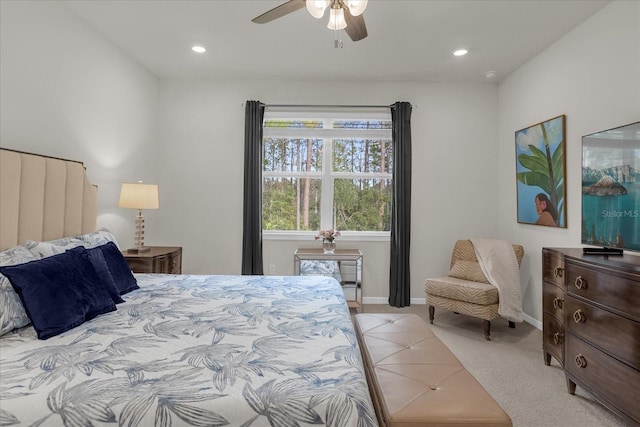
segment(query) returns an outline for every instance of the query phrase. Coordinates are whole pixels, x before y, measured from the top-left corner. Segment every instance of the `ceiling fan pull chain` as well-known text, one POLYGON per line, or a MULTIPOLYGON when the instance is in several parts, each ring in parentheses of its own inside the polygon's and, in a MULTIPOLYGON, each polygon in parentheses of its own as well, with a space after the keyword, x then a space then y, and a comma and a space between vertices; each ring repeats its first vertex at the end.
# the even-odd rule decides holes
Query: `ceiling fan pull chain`
POLYGON ((339 30, 335 29, 337 30, 334 30, 335 36, 334 44, 334 48, 343 48, 343 42, 339 36, 339 30))

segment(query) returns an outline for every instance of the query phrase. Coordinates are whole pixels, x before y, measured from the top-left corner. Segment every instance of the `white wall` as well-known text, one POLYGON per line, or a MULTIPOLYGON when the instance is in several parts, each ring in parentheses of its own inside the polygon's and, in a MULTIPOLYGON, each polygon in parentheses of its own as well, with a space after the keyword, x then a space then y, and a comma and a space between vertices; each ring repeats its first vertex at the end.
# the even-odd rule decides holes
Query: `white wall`
POLYGON ((499 87, 499 127, 500 237, 524 244, 527 253, 523 274, 524 311, 539 322, 542 317, 541 247, 580 247, 581 235, 581 136, 640 120, 640 1, 617 1, 607 6, 576 29, 534 58, 502 82, 499 87), (566 167, 568 228, 558 229, 517 223, 515 189, 515 155, 514 132, 561 114, 566 114, 566 167))
MULTIPOLYGON (((191 273, 239 273, 241 261, 244 108, 241 103, 250 98, 269 103, 336 104, 390 104, 401 99, 414 103, 413 124, 414 177, 412 258, 412 299, 423 302, 423 278, 446 272, 453 240, 476 235, 495 236, 499 227, 493 208, 499 200, 495 191, 497 151, 497 86, 493 84, 459 84, 371 82, 187 81, 159 81, 64 7, 54 2, 1 2, 1 32, 0 143, 5 147, 85 161, 91 181, 99 186, 99 225, 112 228, 124 248, 132 244, 133 212, 116 207, 120 182, 140 180, 160 183, 160 210, 147 212, 147 244, 172 244, 184 246, 184 271, 191 273)), ((339 244, 361 247, 365 255, 365 297, 388 299, 388 243, 343 242, 339 244)), ((266 241, 265 265, 275 264, 277 274, 291 274, 294 248, 311 245, 317 242, 266 241)))
MULTIPOLYGON (((444 84, 432 83, 300 81, 162 81, 160 101, 159 155, 158 159, 159 181, 169 202, 162 204, 157 226, 166 242, 184 246, 183 266, 185 272, 239 274, 241 268, 244 114, 243 101, 256 99, 269 104, 364 104, 389 105, 396 101, 409 101, 415 106, 412 116, 413 177, 411 262, 412 278, 411 298, 424 304, 424 278, 448 272, 451 250, 456 239, 478 236, 498 237, 498 216, 495 208, 498 202, 497 89, 496 84, 444 84)), ((364 298, 385 303, 388 298, 389 255, 388 242, 355 242, 339 239, 338 244, 344 247, 360 247, 364 255, 364 298)), ((311 247, 320 243, 310 241, 266 241, 264 245, 265 272, 272 263, 277 274, 293 274, 293 254, 296 247, 311 247)))
MULTIPOLYGON (((0 144, 4 147, 84 160, 92 181, 100 187, 99 225, 111 227, 124 247, 132 243, 133 212, 116 207, 120 182, 139 180, 160 183, 160 210, 146 212, 149 244, 184 245, 184 272, 239 274, 241 262, 244 100, 257 99, 267 103, 320 104, 390 104, 401 99, 414 103, 413 122, 412 297, 416 303, 423 301, 423 279, 446 273, 454 240, 471 237, 500 237, 525 245, 526 253, 522 271, 525 313, 535 322, 541 320, 540 250, 544 246, 580 246, 580 137, 585 134, 638 120, 640 113, 640 2, 614 2, 496 86, 492 84, 447 84, 415 82, 245 81, 159 81, 142 67, 55 2, 0 2, 0 144), (567 114, 568 228, 559 230, 516 223, 514 131, 561 114, 567 114)), ((365 299, 382 302, 387 301, 388 243, 339 242, 343 245, 362 247, 365 257, 365 299)), ((275 264, 277 274, 292 274, 293 251, 299 246, 316 244, 312 241, 266 241, 264 265, 275 264)))
POLYGON ((90 180, 99 187, 99 210, 98 225, 108 227, 115 232, 122 246, 127 247, 133 243, 133 219, 136 212, 116 207, 121 181, 155 180, 155 155, 156 147, 158 79, 56 2, 1 2, 0 6, 0 143, 1 147, 84 161, 90 180))

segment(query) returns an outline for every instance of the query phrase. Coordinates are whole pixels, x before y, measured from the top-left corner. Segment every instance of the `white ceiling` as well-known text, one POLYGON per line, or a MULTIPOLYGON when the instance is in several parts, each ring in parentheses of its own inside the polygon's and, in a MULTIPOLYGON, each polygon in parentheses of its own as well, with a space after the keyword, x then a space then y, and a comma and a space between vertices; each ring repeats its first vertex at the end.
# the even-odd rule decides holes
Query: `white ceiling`
POLYGON ((304 8, 267 24, 254 24, 250 20, 286 0, 62 0, 69 9, 160 78, 370 79, 454 82, 486 82, 485 72, 495 70, 498 79, 503 78, 594 14, 609 2, 593 0, 510 0, 494 1, 370 0, 364 15, 369 37, 354 43, 342 32, 344 48, 334 48, 334 32, 326 28, 328 11, 323 19, 314 19, 304 8), (469 55, 459 58, 453 57, 450 52, 461 47, 468 49, 469 55), (205 46, 208 50, 205 54, 195 54, 190 49, 195 43, 205 46))

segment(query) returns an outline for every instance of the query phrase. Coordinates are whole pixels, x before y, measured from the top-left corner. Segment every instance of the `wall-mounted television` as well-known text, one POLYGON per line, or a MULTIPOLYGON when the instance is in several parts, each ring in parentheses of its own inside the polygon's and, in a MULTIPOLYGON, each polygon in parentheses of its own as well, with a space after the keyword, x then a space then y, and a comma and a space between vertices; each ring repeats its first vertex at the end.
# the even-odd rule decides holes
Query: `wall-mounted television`
POLYGON ((583 244, 599 247, 616 248, 640 252, 640 121, 589 135, 582 136, 582 226, 581 239, 583 244))

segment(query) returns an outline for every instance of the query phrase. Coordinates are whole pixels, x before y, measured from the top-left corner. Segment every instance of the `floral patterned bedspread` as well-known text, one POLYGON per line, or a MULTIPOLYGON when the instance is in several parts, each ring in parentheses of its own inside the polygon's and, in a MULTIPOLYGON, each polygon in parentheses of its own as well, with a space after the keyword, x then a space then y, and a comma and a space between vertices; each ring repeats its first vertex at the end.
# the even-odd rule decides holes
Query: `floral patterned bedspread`
POLYGON ((130 426, 196 425, 201 426, 296 426, 300 425, 373 426, 377 424, 350 315, 339 284, 333 278, 321 277, 147 275, 137 274, 140 289, 123 296, 127 302, 117 305, 117 311, 103 315, 62 334, 43 341, 37 339, 32 326, 23 328, 0 338, 0 425, 86 426, 113 423, 130 426))

